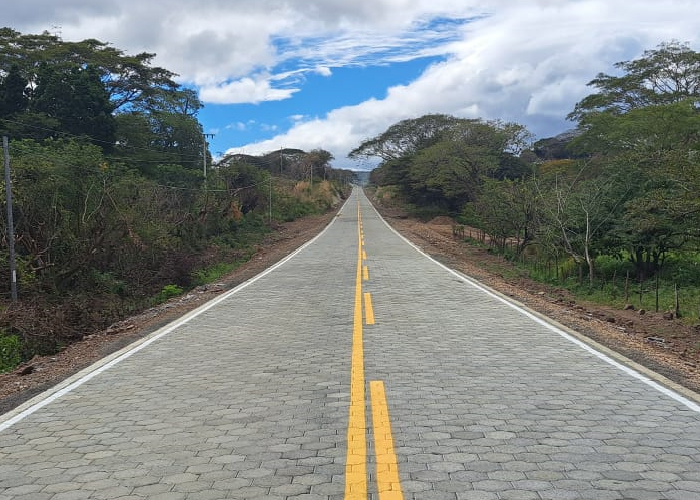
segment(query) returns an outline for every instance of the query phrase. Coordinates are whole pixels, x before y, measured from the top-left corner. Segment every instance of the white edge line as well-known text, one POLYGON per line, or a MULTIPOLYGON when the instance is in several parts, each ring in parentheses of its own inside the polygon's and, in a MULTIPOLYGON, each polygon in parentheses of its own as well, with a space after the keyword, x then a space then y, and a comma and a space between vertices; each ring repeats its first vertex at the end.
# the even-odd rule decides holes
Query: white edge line
POLYGON ((242 283, 225 293, 213 299, 171 323, 154 332, 140 341, 136 341, 110 356, 106 357, 81 371, 62 384, 57 385, 32 399, 28 402, 0 417, 10 417, 0 423, 0 433, 42 408, 72 391, 108 369, 123 361, 222 302, 269 274, 286 263, 322 236, 332 225, 343 212, 345 206, 352 197, 349 197, 331 221, 321 232, 281 260, 252 278, 242 283))
POLYGON ((694 402, 677 392, 662 385, 624 364, 619 362, 552 324, 546 321, 504 297, 493 292, 474 279, 458 272, 450 268, 436 260, 389 225, 370 202, 369 204, 385 225, 393 232, 422 255, 457 278, 495 299, 503 303, 527 317, 594 355, 605 362, 613 366, 682 404, 694 411, 700 413, 700 405, 694 402))

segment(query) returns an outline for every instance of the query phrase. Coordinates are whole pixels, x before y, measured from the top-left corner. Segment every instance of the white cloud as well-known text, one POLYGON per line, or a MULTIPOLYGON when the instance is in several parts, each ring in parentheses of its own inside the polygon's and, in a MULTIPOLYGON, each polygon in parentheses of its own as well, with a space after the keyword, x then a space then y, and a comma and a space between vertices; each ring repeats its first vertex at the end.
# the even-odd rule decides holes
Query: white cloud
MULTIPOLYGON (((354 0, 310 0, 300 3, 277 0, 235 1, 219 0, 201 0, 195 6, 188 0, 123 0, 119 2, 95 2, 91 0, 24 0, 3 7, 3 21, 24 32, 59 31, 66 40, 97 38, 132 53, 147 51, 157 54, 155 63, 178 73, 183 83, 204 87, 219 99, 226 95, 228 84, 266 71, 273 79, 278 65, 290 63, 302 65, 295 71, 309 71, 330 77, 331 68, 349 64, 370 64, 393 57, 403 59, 422 56, 424 51, 442 43, 449 34, 425 22, 435 16, 465 16, 475 11, 469 5, 454 7, 451 0, 354 0)), ((276 92, 274 99, 288 97, 290 93, 276 92)))
POLYGON ((291 129, 269 140, 246 146, 246 150, 271 150, 282 146, 307 148, 324 147, 340 159, 363 139, 378 134, 397 121, 435 111, 460 116, 513 120, 525 124, 540 136, 559 132, 568 125, 563 118, 590 89, 585 86, 599 72, 612 72, 614 62, 632 59, 661 42, 672 40, 688 41, 698 51, 700 42, 697 21, 700 17, 700 3, 695 0, 639 0, 633 3, 607 0, 369 0, 307 0, 299 3, 286 0, 201 0, 195 5, 187 0, 165 0, 105 2, 90 0, 24 0, 3 6, 3 22, 23 32, 60 31, 64 39, 99 38, 131 53, 146 51, 158 53, 155 63, 181 74, 181 81, 200 87, 202 100, 209 103, 256 102, 290 99, 305 84, 305 74, 333 75, 339 67, 386 64, 435 54, 445 59, 427 68, 419 78, 387 90, 386 97, 328 111, 324 117, 297 119, 291 129))
POLYGON ((255 79, 248 77, 236 81, 213 86, 205 86, 200 89, 200 98, 205 102, 223 104, 252 103, 258 103, 264 101, 276 101, 286 99, 290 97, 300 89, 293 88, 274 88, 270 85, 270 81, 266 79, 255 79))
POLYGON ((248 130, 247 129, 249 124, 240 121, 233 123, 231 123, 225 126, 225 129, 239 131, 239 132, 248 130))
MULTIPOLYGON (((621 4, 601 0, 583 0, 567 2, 543 1, 536 2, 492 2, 493 14, 465 25, 461 40, 450 44, 451 55, 445 61, 431 66, 414 82, 389 89, 386 98, 369 100, 363 103, 330 111, 324 118, 300 123, 279 137, 248 146, 265 152, 289 143, 301 148, 326 147, 340 160, 364 139, 380 133, 399 120, 437 111, 459 116, 516 121, 526 125, 540 137, 557 133, 574 125, 564 120, 575 103, 593 91, 585 85, 600 72, 614 72, 613 63, 639 57, 644 50, 656 47, 661 42, 677 39, 690 42, 697 51, 700 40, 695 21, 700 17, 700 3, 686 1, 638 2, 633 10, 621 4)), ((347 159, 340 164, 350 165, 347 159)))

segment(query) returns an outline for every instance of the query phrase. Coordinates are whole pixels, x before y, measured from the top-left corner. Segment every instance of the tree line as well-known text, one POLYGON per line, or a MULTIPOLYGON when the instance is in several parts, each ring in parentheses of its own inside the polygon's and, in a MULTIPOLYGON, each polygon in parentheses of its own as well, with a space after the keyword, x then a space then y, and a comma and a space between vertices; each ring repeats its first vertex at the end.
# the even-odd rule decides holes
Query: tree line
POLYGON ((644 52, 640 58, 616 64, 617 75, 600 74, 588 84, 595 91, 577 103, 568 117, 576 126, 571 131, 534 142, 525 127, 512 123, 457 118, 446 115, 429 115, 399 122, 378 136, 365 141, 350 153, 352 157, 372 156, 381 158, 381 164, 372 172, 371 179, 377 186, 392 187, 397 194, 426 214, 450 213, 463 223, 480 230, 495 247, 518 258, 526 251, 553 262, 574 264, 591 284, 599 271, 595 262, 619 262, 617 268, 630 270, 640 281, 656 276, 671 259, 685 261, 684 276, 700 283, 697 254, 700 238, 700 55, 685 44, 673 41, 644 52))
MULTIPOLYGON (((24 358, 56 348, 154 303, 163 288, 182 291, 202 283, 210 268, 227 269, 254 253, 256 243, 280 222, 325 210, 346 193, 353 172, 330 168, 331 154, 323 150, 286 149, 259 156, 231 155, 212 163, 197 115, 203 106, 195 92, 174 82, 175 73, 152 65, 153 54, 130 55, 101 41, 65 42, 49 33, 25 35, 6 27, 0 30, 0 135, 9 136, 20 301, 16 304, 0 301, 0 340, 20 338, 24 358)), ((7 222, 4 212, 0 222, 0 282, 9 285, 7 222)))

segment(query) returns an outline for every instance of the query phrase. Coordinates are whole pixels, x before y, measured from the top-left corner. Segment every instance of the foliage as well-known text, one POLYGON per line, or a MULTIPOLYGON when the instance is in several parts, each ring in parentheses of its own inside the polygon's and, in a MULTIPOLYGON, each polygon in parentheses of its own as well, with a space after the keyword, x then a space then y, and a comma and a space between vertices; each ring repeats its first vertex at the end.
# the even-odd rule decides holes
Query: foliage
POLYGON ((349 153, 349 158, 378 157, 385 161, 396 160, 410 156, 420 150, 428 147, 436 143, 444 131, 455 127, 460 120, 451 116, 439 114, 429 114, 416 119, 403 120, 393 125, 380 135, 364 141, 356 148, 349 153))
POLYGON ((449 213, 459 213, 465 203, 475 200, 485 178, 518 178, 527 173, 530 169, 515 156, 527 143, 529 135, 523 127, 516 124, 457 118, 444 115, 429 115, 417 119, 400 122, 375 138, 367 141, 353 151, 349 156, 375 155, 386 159, 372 174, 370 180, 381 185, 397 185, 411 204, 438 207, 449 213))
POLYGON ((155 54, 142 53, 135 55, 128 55, 107 43, 92 39, 75 42, 65 42, 58 37, 47 32, 39 34, 22 34, 10 28, 0 28, 0 68, 7 68, 16 65, 23 77, 30 82, 35 83, 41 67, 48 65, 61 72, 68 72, 77 67, 92 67, 98 69, 100 78, 104 83, 110 99, 118 112, 127 111, 132 108, 148 108, 165 93, 180 88, 173 79, 176 75, 166 69, 150 66, 155 54))
POLYGON ((53 66, 42 65, 38 73, 35 87, 31 93, 28 110, 56 120, 57 132, 66 132, 75 136, 89 136, 92 141, 109 149, 108 146, 114 143, 116 126, 112 114, 113 106, 96 69, 76 67, 67 72, 57 71, 53 66))
POLYGON ((241 264, 238 262, 234 263, 220 262, 202 269, 197 270, 193 272, 193 286, 199 286, 209 284, 218 280, 238 267, 241 264))
POLYGON ((184 294, 184 289, 178 286, 173 284, 169 284, 164 286, 159 293, 154 299, 154 303, 159 304, 167 301, 172 298, 184 294))
POLYGON ((700 93, 700 55, 687 45, 672 41, 658 45, 657 49, 645 51, 640 59, 619 62, 614 66, 623 73, 619 77, 601 73, 587 85, 598 88, 599 92, 589 95, 577 104, 569 117, 579 122, 585 122, 588 115, 603 112, 614 115, 623 115, 633 110, 660 105, 666 105, 697 97, 700 93))
MULTIPOLYGON (((496 250, 520 260, 526 252, 547 261, 568 262, 566 272, 582 277, 587 274, 587 287, 593 287, 600 275, 617 266, 632 271, 633 279, 643 282, 666 273, 673 260, 700 249, 700 112, 700 55, 685 44, 673 41, 647 51, 638 59, 617 63, 618 75, 599 74, 590 84, 596 91, 578 103, 569 118, 577 122, 577 129, 537 141, 528 152, 529 134, 519 125, 434 115, 399 122, 377 137, 364 141, 350 156, 375 156, 384 160, 371 174, 370 181, 381 187, 392 186, 415 212, 456 214, 496 250)), ((673 279, 689 284, 695 277, 692 265, 673 279)))
POLYGON ((76 42, 66 42, 48 33, 26 35, 3 27, 0 31, 0 131, 13 137, 39 140, 72 136, 84 136, 110 153, 149 164, 156 160, 163 163, 179 163, 189 168, 199 169, 208 158, 204 154, 202 129, 195 117, 202 106, 194 91, 180 87, 174 80, 175 73, 150 65, 155 54, 128 55, 104 42, 92 39, 76 42))
POLYGON ((485 231, 491 241, 495 243, 502 252, 506 252, 506 244, 509 239, 515 240, 516 255, 519 256, 523 251, 534 239, 542 214, 535 185, 532 180, 508 180, 500 181, 492 179, 486 179, 479 197, 475 201, 465 206, 463 216, 474 225, 485 231))
POLYGON ((21 342, 18 336, 14 335, 5 335, 4 333, 0 333, 0 373, 1 373, 13 370, 21 361, 21 342))
MULTIPOLYGON (((151 66, 152 54, 128 55, 100 41, 65 42, 50 34, 24 35, 7 28, 0 29, 0 133, 9 135, 20 302, 0 310, 0 327, 17 334, 25 358, 37 353, 47 353, 154 303, 184 292, 190 287, 220 275, 251 256, 255 246, 280 221, 326 210, 346 193, 354 173, 331 168, 332 155, 326 151, 283 150, 274 155, 230 157, 215 165, 208 153, 197 115, 202 106, 195 92, 175 84, 172 72, 151 66), (302 194, 292 190, 294 176, 310 185, 302 194)), ((0 217, 0 282, 9 283, 7 222, 0 217)))

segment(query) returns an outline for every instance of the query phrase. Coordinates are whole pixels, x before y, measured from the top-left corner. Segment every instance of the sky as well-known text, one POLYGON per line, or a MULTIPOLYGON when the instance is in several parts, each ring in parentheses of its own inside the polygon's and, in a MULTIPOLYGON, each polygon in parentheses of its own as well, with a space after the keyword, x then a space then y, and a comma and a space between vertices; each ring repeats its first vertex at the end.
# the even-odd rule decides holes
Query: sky
POLYGON ((195 89, 205 106, 199 115, 215 158, 228 152, 263 153, 281 148, 324 149, 334 154, 334 167, 369 170, 377 162, 349 160, 346 155, 364 140, 376 136, 398 121, 437 112, 466 118, 511 121, 524 125, 538 138, 550 137, 575 126, 565 118, 577 102, 595 90, 587 85, 598 73, 616 74, 614 63, 634 59, 663 42, 678 41, 700 51, 700 2, 692 0, 399 0, 36 0, 3 3, 0 24, 24 33, 52 32, 71 42, 94 37, 128 53, 155 52, 154 64, 177 73, 179 84, 195 89))

